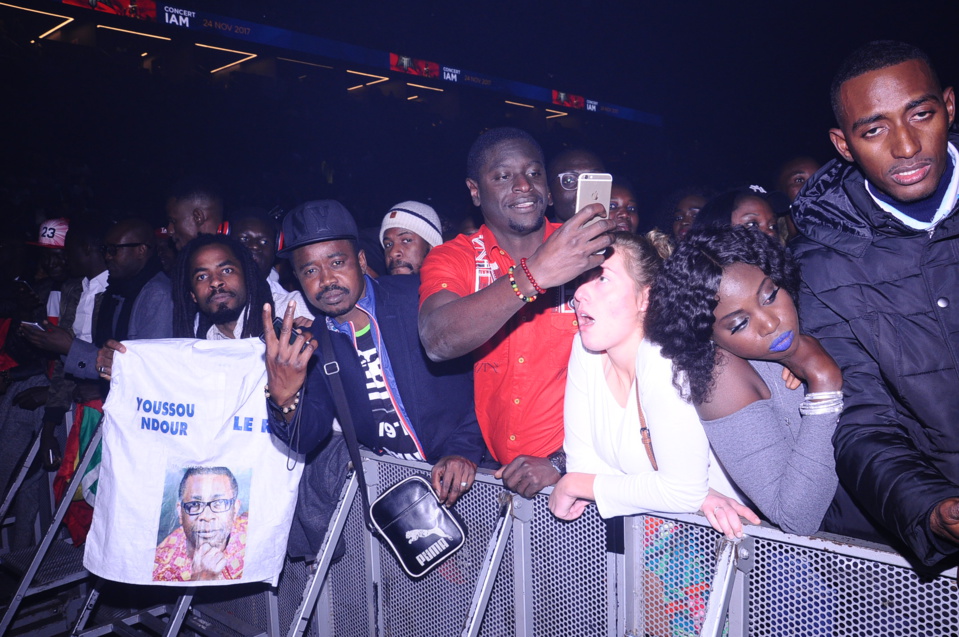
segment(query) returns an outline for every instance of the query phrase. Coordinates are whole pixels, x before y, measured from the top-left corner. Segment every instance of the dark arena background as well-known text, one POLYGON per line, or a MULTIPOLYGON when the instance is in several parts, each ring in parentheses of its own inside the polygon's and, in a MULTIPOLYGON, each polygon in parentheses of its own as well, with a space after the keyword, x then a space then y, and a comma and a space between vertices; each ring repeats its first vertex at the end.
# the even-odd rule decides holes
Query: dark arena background
MULTIPOLYGON (((380 253, 379 222, 396 202, 429 202, 452 228, 476 212, 464 183, 468 148, 482 132, 502 125, 526 129, 540 142, 548 160, 567 148, 595 150, 610 172, 631 182, 640 207, 640 230, 667 226, 663 201, 682 186, 705 186, 715 191, 756 184, 771 190, 783 162, 806 155, 823 164, 837 155, 827 133, 834 124, 828 93, 832 77, 843 57, 871 40, 895 38, 927 51, 945 87, 959 82, 959 2, 910 3, 870 2, 523 0, 374 2, 366 0, 0 0, 0 262, 36 271, 37 250, 26 249, 44 220, 109 221, 141 216, 156 228, 168 225, 165 206, 170 186, 188 179, 220 189, 226 214, 254 206, 278 217, 303 202, 331 198, 343 202, 380 253)), ((890 548, 826 534, 799 537, 768 525, 752 526, 743 541, 724 540, 697 514, 641 514, 602 519, 593 506, 573 525, 550 513, 545 490, 529 499, 512 494, 485 468, 457 508, 469 537, 460 553, 424 579, 413 581, 365 526, 355 478, 346 481, 314 569, 301 559, 287 559, 275 588, 256 580, 223 587, 169 588, 108 582, 83 569, 83 552, 50 527, 53 506, 41 500, 39 521, 28 530, 41 548, 10 549, 7 509, 0 510, 0 635, 63 635, 135 634, 133 625, 188 635, 486 635, 828 636, 959 635, 959 601, 954 558, 946 572, 927 573, 890 548), (350 549, 334 563, 340 537, 350 549), (660 603, 667 591, 680 591, 669 604, 660 603)), ((430 471, 428 464, 364 452, 363 465, 373 498, 401 479, 430 471)), ((115 260, 118 250, 149 245, 141 239, 94 246, 115 260)), ((193 501, 223 515, 242 497, 193 501)), ((47 492, 47 472, 30 472, 30 455, 11 494, 28 475, 47 492)), ((176 480, 169 478, 167 514, 191 502, 174 503, 176 480)), ((476 241, 478 263, 487 257, 483 241, 476 241)), ((567 329, 583 317, 561 316, 567 329)), ((583 241, 583 259, 598 254, 583 241)))
POLYGON ((0 84, 4 93, 3 214, 42 218, 86 210, 116 217, 137 213, 163 221, 163 193, 175 180, 189 175, 211 178, 223 187, 229 208, 251 205, 287 209, 304 199, 340 198, 363 223, 372 224, 396 201, 415 199, 431 202, 441 214, 454 219, 472 208, 463 183, 466 150, 481 130, 501 124, 524 127, 540 140, 548 157, 568 146, 587 146, 603 156, 612 170, 631 179, 641 195, 645 225, 653 226, 660 198, 681 184, 770 184, 779 162, 802 153, 824 161, 834 156, 826 132, 832 123, 827 96, 829 79, 842 56, 869 39, 898 37, 929 50, 946 85, 957 78, 957 58, 945 4, 909 10, 893 3, 875 3, 866 8, 844 3, 429 2, 375 3, 208 1, 170 5, 150 0, 0 2, 0 84))

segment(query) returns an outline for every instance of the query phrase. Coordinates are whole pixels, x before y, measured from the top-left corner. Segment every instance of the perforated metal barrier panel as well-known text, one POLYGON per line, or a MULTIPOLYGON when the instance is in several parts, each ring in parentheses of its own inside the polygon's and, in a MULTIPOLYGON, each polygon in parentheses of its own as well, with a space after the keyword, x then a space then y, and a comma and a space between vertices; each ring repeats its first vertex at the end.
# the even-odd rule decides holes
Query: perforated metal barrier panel
POLYGON ((913 571, 905 567, 846 556, 833 551, 785 544, 775 541, 757 539, 755 543, 756 566, 749 575, 748 593, 749 603, 748 623, 750 635, 788 636, 885 637, 896 635, 923 637, 959 636, 959 594, 954 576, 924 581, 913 571))
MULTIPOLYGON (((547 495, 541 494, 532 501, 516 498, 512 533, 479 633, 488 637, 632 636, 681 637, 699 635, 715 573, 717 534, 697 516, 640 516, 628 519, 620 538, 610 531, 592 506, 572 524, 555 519, 547 509, 547 495), (636 546, 626 559, 620 546, 636 546)), ((738 588, 723 634, 733 636, 870 637, 959 635, 959 600, 954 571, 928 581, 921 580, 899 556, 851 544, 788 536, 770 528, 754 529, 750 570, 736 573, 738 588)), ((418 581, 406 577, 387 548, 365 530, 359 498, 354 502, 344 532, 347 554, 333 566, 308 634, 342 637, 440 637, 460 635, 498 511, 497 499, 502 487, 489 476, 479 476, 475 485, 454 507, 468 531, 467 545, 446 563, 418 581)), ((305 564, 288 562, 278 590, 281 635, 286 633, 309 575, 305 564)), ((372 496, 411 474, 427 475, 424 465, 368 458, 364 459, 372 496)), ((213 604, 255 626, 267 626, 265 598, 238 590, 235 598, 213 604)))

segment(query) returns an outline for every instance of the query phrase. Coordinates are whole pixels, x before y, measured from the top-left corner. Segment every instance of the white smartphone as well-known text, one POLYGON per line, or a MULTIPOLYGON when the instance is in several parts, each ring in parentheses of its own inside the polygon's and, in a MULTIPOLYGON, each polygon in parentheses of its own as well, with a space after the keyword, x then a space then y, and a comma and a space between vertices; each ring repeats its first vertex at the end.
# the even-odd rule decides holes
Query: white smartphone
POLYGON ((40 324, 35 322, 21 321, 21 325, 24 325, 32 327, 40 330, 41 331, 46 331, 44 327, 40 324))
POLYGON ((589 225, 600 219, 608 219, 611 194, 612 176, 607 173, 585 173, 579 174, 575 210, 578 212, 588 205, 597 203, 602 204, 605 210, 603 214, 592 218, 584 227, 589 225))

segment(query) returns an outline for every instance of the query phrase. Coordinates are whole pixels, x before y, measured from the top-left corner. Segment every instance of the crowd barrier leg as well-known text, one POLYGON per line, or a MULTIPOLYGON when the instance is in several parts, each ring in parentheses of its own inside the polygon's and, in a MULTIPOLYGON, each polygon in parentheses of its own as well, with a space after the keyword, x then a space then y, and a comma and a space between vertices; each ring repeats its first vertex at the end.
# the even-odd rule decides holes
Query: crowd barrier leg
POLYGON ((534 605, 530 594, 533 589, 532 572, 533 553, 532 549, 531 526, 534 512, 533 501, 517 496, 513 503, 513 564, 515 637, 534 637, 531 631, 534 624, 534 605))
POLYGON ((32 560, 21 580, 18 588, 0 622, 0 635, 5 634, 12 624, 15 616, 21 604, 29 593, 29 589, 40 566, 58 532, 60 526, 72 502, 71 496, 81 484, 83 476, 93 457, 102 438, 102 416, 88 447, 79 464, 51 523, 49 528, 39 544, 32 560))
POLYGON ((625 606, 624 613, 624 620, 626 628, 625 637, 643 637, 644 633, 645 619, 644 593, 645 593, 643 535, 644 518, 640 515, 625 518, 624 541, 624 563, 633 567, 624 569, 624 587, 625 593, 622 597, 622 602, 625 606))
POLYGON ((179 597, 171 613, 164 637, 175 637, 179 632, 185 620, 194 596, 195 588, 190 588, 188 591, 179 597))
POLYGON ((326 578, 331 564, 334 551, 345 526, 350 510, 358 489, 358 480, 355 471, 350 473, 346 481, 338 504, 333 514, 315 563, 315 570, 304 591, 302 599, 291 624, 288 637, 298 637, 306 632, 312 614, 326 578))
POLYGON ((98 577, 96 580, 81 611, 78 616, 73 629, 71 633, 71 637, 78 637, 84 629, 92 614, 100 595, 103 583, 98 577))
POLYGON ((17 492, 24 481, 31 466, 39 451, 41 439, 41 435, 39 432, 21 465, 16 477, 7 490, 5 497, 0 507, 0 521, 4 520, 11 506, 17 492))
POLYGON ((511 518, 513 507, 513 496, 505 491, 499 495, 500 505, 499 515, 490 540, 471 603, 462 637, 476 637, 479 633, 482 622, 490 597, 495 579, 500 567, 503 555, 505 551, 512 527, 511 518))
POLYGON ((716 569, 701 633, 701 637, 721 637, 725 626, 728 610, 734 587, 734 582, 737 571, 744 571, 753 554, 753 542, 750 537, 731 539, 723 537, 718 541, 716 569))
POLYGON ((267 633, 268 637, 278 637, 281 635, 278 600, 278 590, 276 586, 271 586, 264 592, 267 609, 267 633))
MULTIPOLYGON (((384 604, 381 588, 384 578, 380 550, 381 543, 371 532, 363 533, 364 556, 369 569, 367 575, 367 599, 371 600, 368 616, 370 635, 386 635, 385 624, 385 614, 387 610, 384 604)), ((367 485, 367 502, 373 501, 379 492, 380 477, 379 472, 379 463, 369 458, 363 457, 362 461, 365 478, 367 485)))

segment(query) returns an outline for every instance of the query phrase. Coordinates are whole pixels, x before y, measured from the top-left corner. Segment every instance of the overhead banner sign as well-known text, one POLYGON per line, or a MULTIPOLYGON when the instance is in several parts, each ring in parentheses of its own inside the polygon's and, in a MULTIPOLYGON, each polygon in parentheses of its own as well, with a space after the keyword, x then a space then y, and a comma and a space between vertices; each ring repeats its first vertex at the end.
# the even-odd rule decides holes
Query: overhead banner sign
POLYGON ((266 382, 263 344, 257 339, 221 341, 172 339, 126 342, 127 353, 115 355, 110 392, 104 407, 102 456, 94 514, 84 556, 84 567, 104 579, 132 584, 211 585, 264 581, 275 584, 283 565, 303 461, 270 435, 263 389, 266 382))
POLYGON ((141 20, 156 21, 156 0, 108 0, 104 1, 92 0, 61 0, 63 4, 89 9, 104 13, 123 16, 141 20))
POLYGON ((151 0, 120 0, 92 3, 87 0, 55 0, 73 6, 82 6, 136 19, 152 21, 195 31, 212 33, 245 41, 318 56, 421 77, 477 87, 543 103, 603 114, 653 126, 663 126, 660 116, 571 94, 564 91, 549 89, 420 59, 401 53, 380 51, 316 36, 230 17, 212 14, 179 4, 168 4, 151 0))

